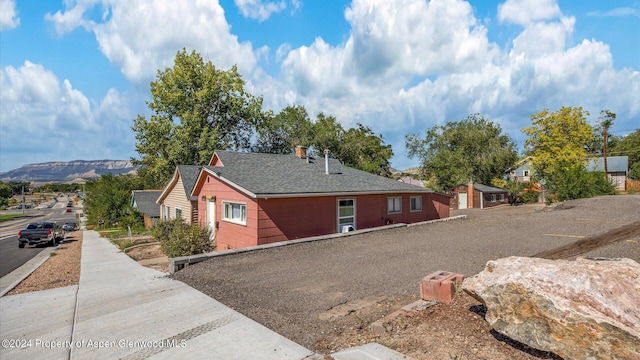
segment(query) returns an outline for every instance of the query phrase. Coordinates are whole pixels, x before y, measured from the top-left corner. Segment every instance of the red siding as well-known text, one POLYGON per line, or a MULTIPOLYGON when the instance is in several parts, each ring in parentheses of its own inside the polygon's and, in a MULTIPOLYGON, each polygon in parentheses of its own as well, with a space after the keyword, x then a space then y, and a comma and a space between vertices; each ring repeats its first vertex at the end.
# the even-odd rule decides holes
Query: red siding
POLYGON ((443 194, 436 193, 432 193, 426 196, 429 198, 430 205, 429 203, 426 207, 428 220, 446 218, 450 216, 450 211, 451 207, 450 202, 452 199, 451 197, 443 194))
POLYGON ((339 199, 355 199, 356 213, 356 229, 376 227, 392 223, 411 223, 440 218, 449 217, 449 203, 451 198, 445 195, 432 193, 398 194, 346 196, 337 197, 333 196, 318 197, 254 199, 225 184, 215 177, 205 173, 195 188, 198 199, 198 219, 201 224, 206 224, 206 203, 202 200, 202 196, 216 196, 216 220, 219 224, 216 230, 216 250, 246 247, 306 237, 337 233, 337 208, 339 199), (222 220, 222 204, 226 201, 239 202, 247 204, 247 222, 244 226, 222 220), (398 214, 387 214, 387 199, 391 196, 402 196, 402 212, 398 214), (410 196, 422 196, 422 211, 410 212, 410 196))
POLYGON ((336 214, 337 206, 336 197, 311 197, 309 198, 272 198, 259 200, 259 219, 258 244, 263 244, 299 238, 334 233, 336 232, 337 222, 336 214))
POLYGON ((355 199, 356 213, 356 228, 361 229, 381 226, 391 223, 411 223, 448 217, 450 197, 442 194, 395 194, 350 196, 337 197, 333 196, 325 197, 292 198, 278 199, 259 199, 259 215, 258 244, 263 244, 305 237, 337 233, 337 208, 339 199, 355 199), (387 214, 387 198, 393 196, 402 196, 402 212, 398 214, 387 214), (410 212, 410 196, 422 196, 423 209, 419 212, 410 212))
POLYGON ((223 250, 235 248, 241 248, 256 245, 257 229, 258 225, 257 216, 257 204, 255 200, 239 192, 212 176, 207 174, 198 188, 198 212, 199 222, 204 225, 207 218, 205 201, 201 199, 203 195, 216 197, 216 213, 215 218, 218 224, 215 237, 216 246, 216 250, 223 250), (245 203, 247 207, 247 218, 246 225, 242 225, 229 222, 222 219, 222 204, 227 201, 245 203))

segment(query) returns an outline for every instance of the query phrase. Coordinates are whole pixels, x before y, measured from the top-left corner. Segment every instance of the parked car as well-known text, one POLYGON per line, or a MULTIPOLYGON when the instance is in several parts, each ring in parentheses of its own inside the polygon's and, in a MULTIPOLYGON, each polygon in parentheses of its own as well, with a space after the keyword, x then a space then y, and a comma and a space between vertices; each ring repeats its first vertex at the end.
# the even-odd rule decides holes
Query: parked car
POLYGON ((66 212, 71 212, 74 210, 72 208, 68 207, 67 209, 66 207, 66 212))
POLYGON ((65 232, 69 232, 78 230, 78 228, 77 223, 73 222, 68 222, 64 224, 63 223, 62 228, 65 232))
POLYGON ((20 230, 18 233, 19 248, 24 248, 26 244, 33 245, 37 245, 45 243, 49 243, 53 246, 55 246, 56 242, 64 239, 64 231, 61 226, 54 222, 39 222, 28 224, 25 229, 20 230))
POLYGON ((64 223, 62 226, 62 230, 66 231, 64 232, 69 232, 78 230, 78 225, 75 223, 64 223))

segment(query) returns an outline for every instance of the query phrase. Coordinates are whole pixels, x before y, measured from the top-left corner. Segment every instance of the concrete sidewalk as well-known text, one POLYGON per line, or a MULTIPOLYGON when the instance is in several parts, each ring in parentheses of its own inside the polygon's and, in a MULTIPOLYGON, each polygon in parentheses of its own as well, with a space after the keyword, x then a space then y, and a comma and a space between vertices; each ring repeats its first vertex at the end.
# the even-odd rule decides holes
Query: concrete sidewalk
MULTIPOLYGON (((84 231, 82 247, 80 285, 15 295, 0 297, 0 359, 173 359, 178 358, 201 359, 324 359, 322 355, 316 354, 183 283, 169 278, 163 273, 140 265, 94 231, 84 231)), ((333 358, 342 360, 365 359, 408 359, 401 354, 377 344, 368 344, 331 354, 333 358)))
POLYGON ((80 284, 74 286, 0 298, 0 328, 2 343, 0 359, 110 359, 114 358, 135 359, 167 359, 171 358, 216 359, 249 358, 262 359, 304 359, 316 357, 313 352, 289 340, 181 282, 167 278, 165 273, 141 266, 120 251, 106 239, 101 239, 96 231, 85 231, 83 240, 80 284))

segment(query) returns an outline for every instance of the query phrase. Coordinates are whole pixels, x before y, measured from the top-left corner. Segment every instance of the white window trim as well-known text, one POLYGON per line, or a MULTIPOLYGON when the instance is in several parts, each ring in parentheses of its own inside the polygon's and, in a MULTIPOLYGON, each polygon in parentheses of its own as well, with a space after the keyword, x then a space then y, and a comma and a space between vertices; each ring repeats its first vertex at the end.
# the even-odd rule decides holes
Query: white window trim
POLYGON ((223 221, 235 224, 246 226, 247 222, 247 206, 246 202, 226 201, 222 201, 222 219, 223 221), (226 217, 226 205, 229 204, 234 204, 239 205, 244 207, 244 221, 240 220, 240 221, 226 217))
POLYGON ((400 196, 393 196, 391 197, 387 197, 387 214, 398 214, 402 213, 402 197, 400 196), (391 211, 391 210, 389 207, 389 200, 391 200, 392 199, 399 199, 399 210, 395 211, 391 211))
POLYGON ((171 207, 165 205, 165 220, 170 220, 171 212, 171 207))
POLYGON ((174 207, 174 213, 176 220, 178 217, 178 216, 177 212, 179 211, 181 215, 180 216, 182 219, 182 209, 179 207, 174 207))
POLYGON ((353 218, 353 225, 354 229, 357 229, 356 224, 357 224, 356 213, 356 199, 354 198, 338 198, 336 203, 337 209, 337 226, 338 232, 341 232, 341 227, 340 220, 343 219, 349 218, 353 218), (344 200, 349 200, 353 202, 353 215, 346 216, 342 217, 340 215, 340 201, 346 201, 344 200))
POLYGON ((422 196, 411 196, 410 199, 410 204, 409 202, 410 208, 410 212, 422 212, 423 210, 423 200, 422 196), (419 198, 420 200, 420 208, 418 209, 411 209, 412 201, 413 199, 417 199, 419 198))
POLYGON ((497 198, 497 195, 495 194, 491 194, 491 200, 489 201, 494 202, 496 202, 497 198))

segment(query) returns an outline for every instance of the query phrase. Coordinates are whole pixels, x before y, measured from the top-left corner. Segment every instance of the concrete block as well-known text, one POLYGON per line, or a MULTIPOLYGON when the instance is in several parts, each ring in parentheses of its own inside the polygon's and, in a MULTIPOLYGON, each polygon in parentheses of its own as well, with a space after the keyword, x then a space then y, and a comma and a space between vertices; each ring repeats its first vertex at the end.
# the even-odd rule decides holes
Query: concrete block
POLYGON ((428 301, 431 300, 443 303, 449 303, 454 297, 456 289, 462 282, 464 275, 445 271, 438 271, 424 277, 420 284, 420 288, 421 298, 428 301))

